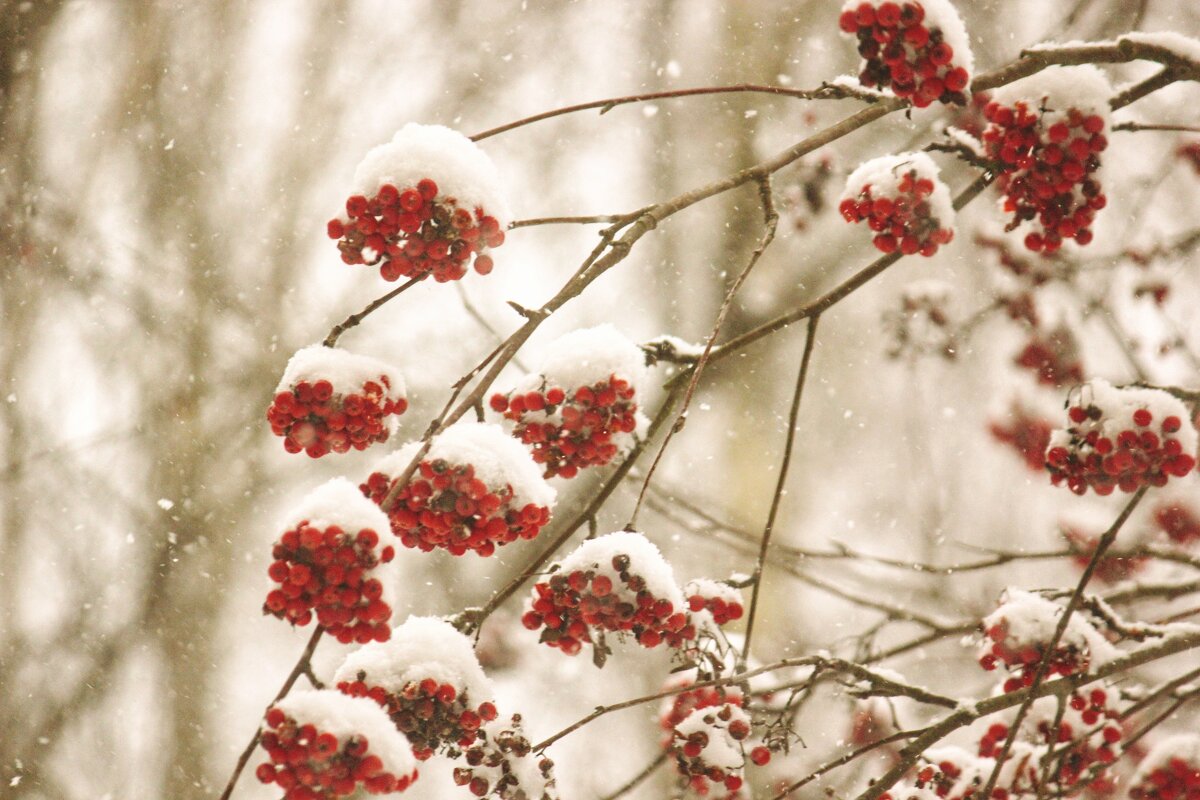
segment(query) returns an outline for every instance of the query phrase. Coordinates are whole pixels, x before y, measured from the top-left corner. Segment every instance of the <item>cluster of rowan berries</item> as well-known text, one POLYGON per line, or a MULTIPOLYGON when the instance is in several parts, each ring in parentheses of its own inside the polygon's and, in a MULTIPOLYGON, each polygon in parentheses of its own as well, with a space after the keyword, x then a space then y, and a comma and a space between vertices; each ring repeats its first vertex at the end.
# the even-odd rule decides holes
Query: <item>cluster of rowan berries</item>
MULTIPOLYGON (((668 750, 674 758, 678 772, 687 779, 689 786, 698 794, 706 796, 714 794, 713 789, 720 786, 728 793, 723 800, 737 797, 744 781, 742 773, 746 758, 742 753, 743 744, 751 732, 750 719, 741 707, 740 702, 729 702, 698 708, 674 726, 668 750)), ((759 744, 750 750, 749 760, 760 766, 769 762, 771 754, 768 748, 759 744)))
POLYGON ((284 800, 329 800, 354 794, 360 787, 371 794, 386 794, 403 791, 416 779, 417 773, 397 775, 387 771, 380 757, 370 752, 370 744, 365 736, 359 735, 343 738, 310 724, 301 724, 274 706, 266 714, 267 730, 262 733, 261 742, 271 761, 260 764, 255 773, 262 783, 273 783, 285 791, 284 800))
POLYGON ((1018 452, 1030 470, 1040 472, 1044 467, 1045 452, 1050 440, 1053 424, 1018 403, 1014 403, 1006 424, 996 421, 989 423, 989 432, 999 442, 1010 446, 1018 452))
MULTIPOLYGON (((964 774, 964 768, 949 757, 944 755, 935 763, 927 764, 920 769, 915 777, 914 784, 917 789, 929 789, 938 797, 947 800, 970 800, 975 793, 972 786, 962 786, 960 780, 964 774)), ((994 800, 1002 800, 994 795, 994 800)), ((918 797, 927 796, 919 793, 918 797)))
POLYGON ((1014 364, 1034 373, 1039 384, 1059 388, 1074 385, 1084 381, 1084 372, 1077 339, 1067 326, 1059 326, 1045 333, 1035 330, 1023 348, 1013 359, 1014 364))
POLYGON ((574 477, 581 468, 608 464, 621 450, 614 437, 633 433, 637 427, 637 407, 634 385, 614 375, 588 386, 573 388, 550 386, 524 393, 494 394, 490 400, 490 408, 515 423, 514 435, 531 448, 533 459, 544 467, 546 477, 574 477))
MULTIPOLYGON (((1039 642, 1022 640, 1010 634, 1010 627, 1006 619, 1000 619, 987 627, 985 635, 993 643, 979 659, 980 666, 987 671, 995 670, 1002 663, 1012 674, 1003 684, 1004 692, 1009 693, 1032 685, 1038 667, 1045 655, 1045 645, 1039 642)), ((1090 656, 1086 649, 1069 642, 1060 642, 1050 657, 1046 676, 1061 675, 1065 676, 1086 670, 1090 662, 1090 656)))
POLYGON ((1156 421, 1152 412, 1143 408, 1132 413, 1132 425, 1115 432, 1103 427, 1104 411, 1094 404, 1070 406, 1068 413, 1071 424, 1065 431, 1056 432, 1046 453, 1046 466, 1055 485, 1065 483, 1076 494, 1084 495, 1090 486, 1098 495, 1111 494, 1115 487, 1124 492, 1132 492, 1144 485, 1165 486, 1170 476, 1184 477, 1196 467, 1194 454, 1184 452, 1181 440, 1173 435, 1180 432, 1184 422, 1178 415, 1168 415, 1156 421))
POLYGON ((1200 519, 1187 507, 1177 502, 1159 507, 1154 514, 1155 523, 1173 542, 1185 546, 1195 542, 1200 542, 1200 519))
POLYGON ((717 625, 724 625, 729 622, 738 620, 743 616, 744 610, 743 606, 740 602, 728 600, 718 595, 706 596, 698 593, 690 595, 687 599, 690 610, 695 613, 707 610, 712 616, 714 621, 717 625))
POLYGON ((356 680, 338 682, 337 689, 350 697, 368 697, 383 706, 398 730, 408 739, 418 760, 427 760, 436 752, 443 752, 454 757, 453 748, 467 748, 475 741, 483 724, 496 719, 497 709, 493 703, 486 701, 472 708, 465 693, 452 684, 440 682, 432 678, 407 682, 398 692, 389 692, 381 686, 368 686, 366 673, 359 673, 356 680))
POLYGON ((327 225, 328 237, 337 240, 344 263, 378 265, 380 274, 387 281, 431 275, 438 283, 463 278, 474 254, 474 269, 480 274, 487 274, 493 269, 493 260, 485 251, 503 244, 505 235, 496 218, 479 209, 460 208, 453 197, 440 196, 436 181, 425 177, 412 187, 401 189, 385 183, 372 198, 355 194, 346 200, 346 220, 334 217, 327 225))
POLYGON ((919 2, 888 2, 878 3, 864 2, 843 11, 839 19, 839 27, 843 32, 858 37, 858 53, 866 60, 858 78, 865 87, 890 88, 898 97, 909 98, 915 107, 924 108, 935 102, 965 105, 967 101, 966 89, 970 78, 967 68, 956 62, 954 49, 946 40, 945 32, 935 21, 927 16, 925 7, 919 2))
POLYGON ((601 570, 578 570, 555 574, 535 585, 533 598, 522 618, 523 625, 530 630, 542 629, 541 641, 570 655, 578 654, 583 643, 593 643, 592 630, 631 633, 640 645, 651 649, 664 642, 672 648, 679 648, 696 637, 696 629, 687 616, 668 599, 655 597, 647 588, 645 580, 632 571, 631 559, 625 554, 612 557, 612 569, 617 573, 619 584, 601 570))
POLYGON ((393 610, 383 599, 383 583, 370 575, 380 563, 390 562, 394 557, 394 548, 388 545, 378 550, 379 538, 375 530, 363 529, 351 533, 334 524, 319 529, 305 521, 284 533, 273 547, 268 574, 279 586, 268 593, 263 609, 265 613, 301 626, 307 625, 315 615, 318 623, 342 643, 386 641, 392 632, 387 624, 393 610))
MULTIPOLYGON (((418 471, 400 491, 394 504, 388 514, 392 529, 404 546, 428 552, 440 547, 457 556, 471 551, 483 556, 493 555, 495 548, 517 540, 535 538, 550 518, 550 508, 532 503, 517 506, 512 486, 490 487, 476 476, 474 466, 470 464, 451 464, 442 459, 420 461, 418 471)), ((381 505, 394 484, 394 477, 375 471, 360 488, 365 496, 381 505)))
MULTIPOLYGON (((1104 583, 1113 584, 1130 578, 1143 570, 1149 562, 1149 558, 1140 556, 1132 557, 1105 555, 1096 563, 1093 575, 1095 580, 1104 583)), ((1063 536, 1076 552, 1071 559, 1079 569, 1086 569, 1094 558, 1094 554, 1098 545, 1099 537, 1087 534, 1073 527, 1065 526, 1061 529, 1063 536)))
POLYGON ((1147 762, 1139 771, 1129 791, 1132 800, 1200 800, 1200 737, 1185 734, 1165 740, 1147 757, 1147 762))
POLYGON ((1010 228, 1035 219, 1038 229, 1025 236, 1025 248, 1037 252, 1055 252, 1068 239, 1085 246, 1094 238, 1091 226, 1097 212, 1105 207, 1107 200, 1095 175, 1100 166, 1099 154, 1107 148, 1105 119, 1097 114, 1087 114, 1074 107, 1054 116, 1055 121, 1046 127, 1044 111, 1020 101, 1011 106, 992 101, 984 110, 989 124, 982 137, 986 154, 1002 167, 997 185, 1005 195, 1004 209, 1014 215, 1010 228))
POLYGON ((500 800, 555 800, 553 769, 553 761, 545 756, 537 756, 536 768, 541 783, 540 792, 532 786, 523 786, 521 776, 528 778, 529 771, 520 767, 519 762, 532 756, 532 744, 522 731, 520 714, 513 714, 509 723, 504 728, 485 730, 477 741, 464 751, 462 758, 467 766, 454 766, 453 779, 456 785, 465 787, 478 798, 491 795, 500 800))
POLYGON ((405 413, 408 405, 405 397, 390 397, 390 379, 382 374, 377 381, 364 381, 360 392, 338 394, 329 380, 301 381, 276 395, 266 414, 273 433, 284 438, 284 447, 290 453, 306 452, 310 457, 317 458, 332 452, 344 453, 352 449, 363 450, 373 443, 386 441, 390 433, 386 417, 405 413))
POLYGON ((894 196, 869 184, 863 186, 856 198, 842 199, 838 210, 848 222, 856 223, 865 220, 874 234, 873 245, 884 254, 899 251, 906 255, 920 254, 927 257, 935 256, 940 246, 952 241, 953 229, 941 227, 942 223, 933 213, 930 197, 935 189, 935 182, 929 178, 919 176, 915 169, 901 175, 894 196))

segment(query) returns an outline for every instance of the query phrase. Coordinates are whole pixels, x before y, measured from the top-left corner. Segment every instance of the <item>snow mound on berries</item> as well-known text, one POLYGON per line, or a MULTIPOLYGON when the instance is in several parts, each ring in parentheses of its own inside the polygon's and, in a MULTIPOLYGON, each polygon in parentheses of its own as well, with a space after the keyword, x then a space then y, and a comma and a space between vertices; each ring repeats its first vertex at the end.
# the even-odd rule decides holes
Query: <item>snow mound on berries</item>
POLYGON ((386 771, 399 777, 412 775, 416 770, 417 763, 407 740, 398 731, 385 711, 373 700, 362 698, 352 698, 334 690, 294 691, 275 704, 276 708, 302 725, 311 724, 319 730, 336 736, 342 746, 350 737, 365 736, 368 742, 368 752, 380 758, 386 771))
POLYGON ((950 190, 940 179, 940 171, 937 165, 927 154, 918 151, 877 157, 862 164, 849 175, 839 201, 856 200, 866 186, 870 186, 875 197, 894 197, 901 194, 899 186, 904 175, 915 170, 918 178, 925 178, 933 182, 934 190, 929 199, 931 214, 943 229, 952 229, 955 216, 950 190))
MULTIPOLYGON (((540 470, 525 447, 496 424, 471 422, 464 422, 452 426, 434 437, 424 460, 444 460, 452 464, 461 465, 471 464, 475 470, 475 476, 494 490, 510 484, 517 507, 530 503, 547 508, 554 506, 557 491, 545 481, 540 470)), ((400 475, 419 451, 422 443, 416 441, 408 443, 379 462, 373 471, 392 476, 400 475)))
POLYGON ((1174 31, 1151 32, 1135 31, 1120 36, 1117 42, 1124 41, 1161 47, 1177 55, 1194 62, 1200 65, 1200 40, 1174 31))
POLYGON ((750 728, 750 720, 746 713, 738 706, 728 705, 731 715, 728 721, 709 723, 703 718, 717 713, 722 710, 720 706, 712 706, 696 709, 686 716, 674 729, 685 738, 697 732, 703 732, 708 738, 697 759, 709 767, 717 767, 727 772, 737 771, 743 766, 745 760, 740 746, 728 733, 728 726, 735 721, 742 721, 750 728))
MULTIPOLYGON (((1197 432, 1191 421, 1192 416, 1183 402, 1169 393, 1158 389, 1134 387, 1115 387, 1105 379, 1093 379, 1081 389, 1081 405, 1091 404, 1098 407, 1103 415, 1099 423, 1100 436, 1115 439, 1121 431, 1139 429, 1133 418, 1134 413, 1142 409, 1149 411, 1154 421, 1159 422, 1172 415, 1181 421, 1181 428, 1171 435, 1179 441, 1184 454, 1195 456, 1198 442, 1197 432)), ((1058 429, 1052 433, 1050 446, 1070 447, 1070 435, 1066 430, 1058 429)))
MULTIPOLYGON (((1009 586, 1003 593, 1000 606, 983 620, 985 630, 1005 622, 1007 626, 1007 637, 1020 645, 1047 645, 1052 639, 1064 609, 1059 604, 1033 593, 1009 586)), ((1059 647, 1073 646, 1090 654, 1090 663, 1094 665, 1104 664, 1118 653, 1099 631, 1078 614, 1073 614, 1059 642, 1059 647)))
POLYGON ((1142 761, 1130 785, 1136 786, 1149 780, 1152 773, 1167 766, 1172 760, 1177 758, 1192 765, 1194 769, 1200 766, 1200 734, 1178 734, 1164 739, 1155 744, 1142 761))
POLYGON ((371 529, 382 537, 390 531, 390 523, 379 507, 364 496, 358 487, 345 478, 338 477, 326 482, 305 496, 301 503, 288 511, 283 520, 286 529, 294 528, 306 520, 310 526, 323 529, 335 524, 351 535, 363 529, 371 529))
POLYGON ((641 348, 612 325, 607 323, 595 327, 576 330, 562 336, 550 344, 543 353, 537 372, 550 382, 564 388, 571 388, 594 384, 615 375, 640 389, 646 375, 645 354, 641 348))
POLYGON ((299 350, 290 358, 275 393, 287 391, 298 383, 326 380, 331 383, 336 394, 360 393, 365 383, 371 381, 379 383, 381 376, 387 377, 390 386, 384 387, 386 398, 393 400, 405 399, 406 389, 402 374, 394 367, 378 359, 323 345, 313 345, 299 350))
MULTIPOLYGON (((974 76, 974 60, 966 28, 957 10, 949 0, 919 0, 925 12, 924 25, 931 31, 936 28, 941 29, 944 41, 954 50, 953 63, 964 68, 970 76, 974 76)), ((863 0, 844 0, 841 12, 854 11, 862 4, 863 0)), ((875 2, 873 6, 878 7, 879 3, 875 2)))
POLYGON ((1031 111, 1044 107, 1046 111, 1041 120, 1042 128, 1048 128, 1061 119, 1065 119, 1068 110, 1073 107, 1086 114, 1094 114, 1103 118, 1107 129, 1111 126, 1109 101, 1113 95, 1112 85, 1102 71, 1093 65, 1051 66, 1032 76, 1018 80, 994 91, 990 100, 1010 107, 1024 101, 1031 111))
MULTIPOLYGON (((511 751, 505 754, 503 763, 509 765, 507 770, 500 764, 489 766, 486 757, 483 763, 471 767, 472 774, 487 779, 490 787, 495 787, 503 775, 510 774, 517 779, 518 793, 511 796, 525 797, 531 800, 539 800, 559 797, 553 782, 553 772, 548 780, 537 766, 544 756, 531 750, 522 757, 511 751)), ((493 744, 507 732, 511 731, 519 736, 527 738, 521 725, 513 720, 500 717, 494 720, 483 724, 480 729, 485 735, 488 742, 493 744)))
POLYGON ((511 215, 497 170, 486 154, 466 136, 445 126, 410 123, 399 130, 391 141, 370 150, 356 169, 354 180, 354 192, 372 198, 384 184, 392 184, 400 190, 416 186, 419 181, 426 178, 432 179, 438 186, 439 197, 454 197, 460 207, 473 211, 477 208, 496 218, 502 230, 511 222, 511 215))
POLYGON ((718 598, 727 603, 737 603, 744 606, 744 600, 742 592, 737 588, 726 583, 706 578, 695 578, 688 581, 684 588, 684 597, 690 597, 696 595, 706 598, 718 598))
POLYGON ((678 611, 684 608, 681 590, 675 580, 672 568, 655 545, 640 533, 631 531, 618 531, 586 541, 560 562, 560 572, 565 575, 575 571, 593 571, 598 575, 604 575, 610 578, 615 586, 622 586, 618 572, 612 565, 613 557, 620 555, 628 556, 630 560, 629 573, 642 576, 647 590, 656 598, 669 600, 678 611))
POLYGON ((334 682, 356 681, 360 672, 365 673, 368 685, 381 687, 389 693, 398 693, 406 684, 430 678, 455 687, 470 698, 470 702, 475 705, 494 698, 494 687, 480 666, 471 641, 441 618, 413 616, 395 628, 388 642, 368 644, 348 656, 335 673, 334 682))

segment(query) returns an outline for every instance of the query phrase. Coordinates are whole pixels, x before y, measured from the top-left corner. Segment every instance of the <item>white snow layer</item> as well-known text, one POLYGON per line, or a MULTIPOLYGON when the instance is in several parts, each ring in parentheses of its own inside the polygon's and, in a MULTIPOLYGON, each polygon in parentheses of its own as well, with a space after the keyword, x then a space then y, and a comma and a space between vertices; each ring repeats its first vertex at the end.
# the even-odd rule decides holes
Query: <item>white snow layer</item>
POLYGON ((1045 106, 1047 112, 1042 118, 1042 127, 1048 127, 1066 116, 1066 112, 1073 107, 1082 112, 1101 116, 1105 121, 1106 128, 1111 127, 1109 99, 1114 95, 1112 85, 1102 71, 1091 65, 1073 66, 1051 66, 1034 75, 1021 79, 996 90, 992 96, 992 100, 1010 107, 1022 100, 1033 112, 1045 106))
POLYGON ((866 186, 870 186, 873 198, 887 197, 893 198, 899 195, 899 185, 904 175, 914 170, 918 179, 924 178, 933 182, 934 190, 928 198, 932 215, 942 229, 952 229, 955 217, 951 195, 948 187, 941 181, 939 166, 926 154, 919 151, 882 156, 863 163, 849 175, 840 200, 857 199, 866 186))
POLYGON ((648 591, 657 598, 669 600, 677 612, 685 609, 682 593, 675 580, 672 568, 655 545, 639 532, 619 531, 586 541, 560 562, 560 572, 565 575, 575 571, 593 571, 598 575, 606 575, 612 580, 615 593, 624 590, 617 571, 612 564, 614 556, 625 555, 630 559, 629 574, 643 577, 648 591))
MULTIPOLYGON (((1006 622, 1007 637, 1018 645, 1047 645, 1052 639, 1064 609, 1059 604, 1033 593, 1009 586, 1004 592, 1000 606, 983 620, 985 629, 1006 622)), ((1059 643, 1060 647, 1073 646, 1079 650, 1090 654, 1090 662, 1093 666, 1107 662, 1116 654, 1115 648, 1090 624, 1077 612, 1070 619, 1059 643)))
MULTIPOLYGON (((1102 412, 1101 419, 1094 422, 1089 420, 1073 427, 1086 431, 1099 430, 1101 436, 1116 440, 1119 433, 1125 430, 1139 431, 1143 429, 1133 421, 1133 414, 1140 409, 1148 410, 1153 418, 1147 430, 1158 431, 1165 417, 1174 416, 1180 420, 1181 429, 1170 436, 1178 440, 1184 454, 1195 456, 1198 442, 1197 432, 1191 421, 1191 415, 1182 401, 1165 391, 1149 388, 1129 387, 1119 388, 1102 379, 1094 379, 1080 389, 1077 397, 1072 396, 1072 402, 1083 406, 1096 405, 1102 412)), ((1052 434, 1048 449, 1057 446, 1070 447, 1070 435, 1065 429, 1057 429, 1052 434)))
POLYGON ((417 763, 407 740, 396 728, 387 714, 375 701, 367 698, 353 698, 334 690, 302 690, 293 692, 275 704, 277 708, 300 724, 312 724, 322 733, 330 733, 338 738, 339 744, 344 745, 350 737, 361 736, 367 739, 369 753, 380 757, 386 771, 400 777, 413 775, 416 771, 417 763))
POLYGON ((313 527, 324 529, 334 524, 352 535, 363 529, 371 529, 383 539, 390 531, 390 524, 386 516, 378 506, 364 496, 357 486, 345 478, 337 477, 321 485, 305 496, 299 505, 289 510, 284 517, 282 530, 292 529, 306 520, 313 527))
MULTIPOLYGON (((525 447, 496 424, 461 421, 434 437, 429 451, 423 459, 431 461, 440 459, 456 465, 473 464, 476 477, 493 490, 511 486, 517 507, 532 503, 538 506, 553 507, 557 492, 543 479, 541 470, 525 447)), ((372 471, 395 477, 402 473, 420 449, 421 442, 415 441, 406 444, 377 463, 372 471)))
POLYGON ((706 599, 719 598, 727 604, 735 603, 744 606, 744 598, 741 590, 726 583, 706 578, 695 578, 687 582, 684 588, 684 596, 689 598, 697 595, 706 599))
POLYGON ((478 208, 496 218, 503 230, 512 218, 498 172, 488 156, 474 143, 461 133, 443 126, 409 123, 399 130, 391 141, 370 150, 356 169, 354 180, 354 192, 370 198, 385 184, 391 184, 401 191, 416 186, 421 179, 429 178, 438 184, 439 198, 453 197, 460 208, 473 212, 478 208))
POLYGON ((388 642, 367 644, 347 657, 335 673, 334 682, 356 681, 360 672, 365 673, 367 686, 378 686, 390 693, 400 692, 406 684, 431 678, 442 684, 450 684, 467 697, 474 707, 495 697, 493 685, 480 666, 471 641, 446 621, 440 618, 412 616, 395 628, 388 642))
POLYGON ((1136 786, 1146 781, 1152 772, 1167 765, 1173 759, 1178 758, 1191 765, 1192 769, 1200 769, 1200 735, 1194 734, 1180 734, 1164 738, 1153 746, 1140 764, 1130 786, 1136 786))
POLYGON ((362 392, 364 383, 372 381, 380 384, 389 400, 404 399, 406 390, 402 375, 398 369, 378 359, 353 353, 342 349, 313 345, 299 350, 290 358, 275 393, 288 391, 301 381, 314 382, 327 379, 332 385, 335 393, 344 395, 362 392), (387 377, 391 387, 384 387, 380 381, 381 376, 387 377))
POLYGON ((610 324, 605 323, 595 327, 575 330, 556 339, 544 351, 537 371, 550 382, 567 390, 603 381, 614 375, 627 381, 636 388, 642 385, 646 376, 645 354, 640 347, 610 324))

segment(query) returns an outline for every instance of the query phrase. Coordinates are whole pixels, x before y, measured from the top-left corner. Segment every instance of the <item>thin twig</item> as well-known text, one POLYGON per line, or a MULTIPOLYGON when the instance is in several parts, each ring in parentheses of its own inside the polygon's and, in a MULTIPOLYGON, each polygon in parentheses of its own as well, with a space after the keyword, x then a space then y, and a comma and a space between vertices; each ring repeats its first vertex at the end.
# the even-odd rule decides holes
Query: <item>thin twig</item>
POLYGON ((661 766, 668 760, 668 751, 662 750, 646 767, 615 791, 603 797, 602 800, 616 800, 634 789, 648 778, 661 766))
POLYGON ((377 309, 426 278, 429 273, 425 273, 407 281, 396 288, 376 299, 370 303, 360 311, 351 315, 331 329, 322 344, 326 347, 334 347, 340 337, 345 331, 358 325, 368 316, 377 309))
MULTIPOLYGON (((310 669, 311 659, 324 632, 324 628, 318 625, 309 640, 304 650, 272 702, 267 708, 267 711, 287 695, 299 677, 310 669)), ((219 800, 228 800, 232 793, 235 786, 247 763, 261 739, 262 731, 260 725, 256 730, 248 745, 241 754, 219 800)))
POLYGON ((739 656, 739 666, 744 666, 749 659, 755 622, 760 598, 763 572, 778 511, 785 488, 794 446, 799 409, 815 343, 815 338, 820 315, 815 315, 809 319, 804 349, 799 369, 790 409, 781 465, 764 528, 752 578, 752 591, 750 605, 747 616, 744 643, 739 656))

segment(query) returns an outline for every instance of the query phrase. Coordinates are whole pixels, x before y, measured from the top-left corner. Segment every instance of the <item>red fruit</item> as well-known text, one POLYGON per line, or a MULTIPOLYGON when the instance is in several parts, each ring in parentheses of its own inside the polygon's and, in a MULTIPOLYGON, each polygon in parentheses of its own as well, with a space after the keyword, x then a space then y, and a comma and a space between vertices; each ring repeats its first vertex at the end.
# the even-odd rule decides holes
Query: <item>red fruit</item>
POLYGON ((753 763, 758 766, 763 766, 771 761, 771 755, 770 750, 762 746, 758 746, 753 749, 750 754, 750 757, 753 763))

